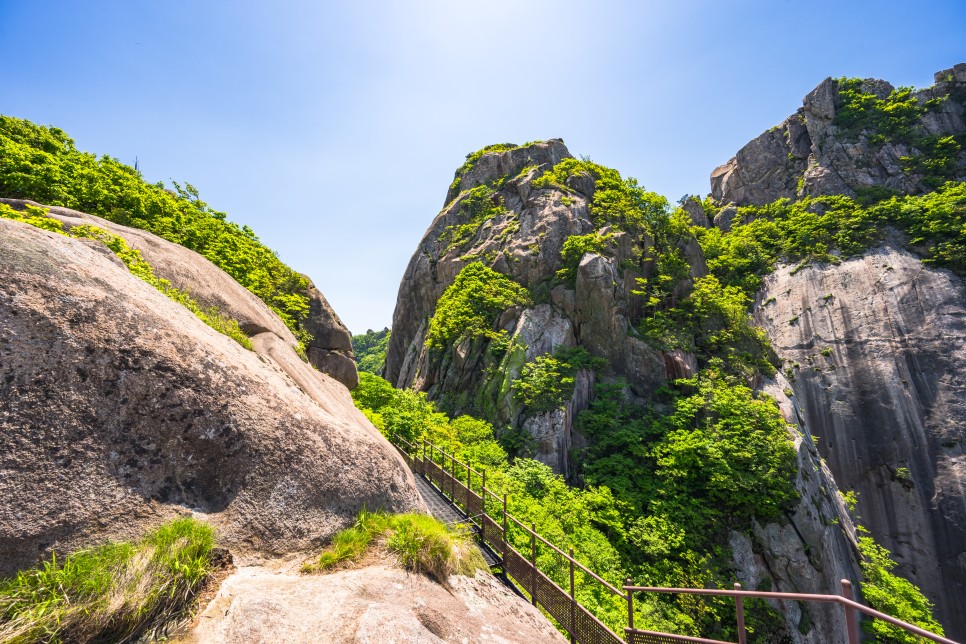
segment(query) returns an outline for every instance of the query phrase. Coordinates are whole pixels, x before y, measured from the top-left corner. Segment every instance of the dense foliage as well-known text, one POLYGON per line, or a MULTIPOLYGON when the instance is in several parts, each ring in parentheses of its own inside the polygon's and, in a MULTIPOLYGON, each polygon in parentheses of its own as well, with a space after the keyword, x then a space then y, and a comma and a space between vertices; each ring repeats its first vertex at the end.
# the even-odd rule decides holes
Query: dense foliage
POLYGON ((763 276, 772 271, 779 262, 836 262, 864 251, 883 239, 889 226, 908 234, 910 243, 924 256, 924 263, 966 272, 966 229, 962 226, 966 216, 966 183, 948 182, 935 191, 920 196, 895 196, 866 207, 846 196, 825 196, 805 199, 793 203, 784 199, 765 205, 740 208, 731 231, 726 233, 717 228, 695 228, 710 270, 724 285, 737 287, 750 297, 758 291, 763 276))
POLYGON ((492 329, 498 315, 510 307, 529 303, 530 297, 527 290, 509 278, 476 261, 465 266, 437 302, 436 309, 430 321, 425 343, 432 349, 441 349, 456 344, 464 339, 487 338, 494 339, 502 334, 492 329))
POLYGON ((603 368, 607 362, 599 358, 594 358, 582 347, 561 347, 557 348, 554 354, 537 356, 534 361, 524 364, 520 377, 512 382, 511 387, 515 396, 521 401, 530 412, 541 413, 558 409, 573 396, 576 381, 574 376, 582 369, 594 370, 603 368))
POLYGON ((572 235, 565 240, 561 251, 561 260, 564 267, 557 271, 556 277, 560 282, 574 286, 577 275, 577 269, 584 255, 588 253, 594 253, 598 254, 604 251, 611 235, 594 232, 586 235, 572 235))
POLYGON ((362 372, 366 372, 377 375, 381 373, 385 364, 386 354, 391 333, 388 327, 380 331, 367 330, 366 333, 352 336, 352 347, 358 370, 362 372))
POLYGON ((143 280, 170 298, 186 307, 207 325, 231 338, 247 349, 252 350, 251 342, 240 328, 237 321, 221 312, 217 307, 204 307, 191 297, 189 293, 174 286, 167 280, 156 276, 152 267, 141 255, 139 251, 130 247, 123 238, 98 227, 87 225, 66 227, 57 220, 48 216, 45 209, 27 205, 25 212, 17 211, 5 204, 0 204, 0 218, 15 220, 46 230, 71 237, 93 239, 101 243, 115 254, 135 276, 143 280))
POLYGON ((140 228, 200 253, 269 305, 304 343, 309 338, 299 322, 308 314, 307 279, 282 263, 273 251, 262 244, 250 228, 227 221, 224 213, 214 210, 201 200, 194 186, 174 184, 175 192, 167 190, 162 183, 148 184, 136 170, 108 156, 99 157, 76 149, 73 140, 59 128, 39 126, 25 120, 0 115, 0 197, 31 199, 48 205, 68 207, 90 213, 120 224, 140 228))
POLYGON ((134 641, 138 636, 182 614, 213 568, 214 533, 208 525, 187 517, 173 520, 155 529, 138 542, 114 542, 60 557, 55 554, 37 567, 19 572, 15 577, 0 580, 0 640, 13 643, 134 641))

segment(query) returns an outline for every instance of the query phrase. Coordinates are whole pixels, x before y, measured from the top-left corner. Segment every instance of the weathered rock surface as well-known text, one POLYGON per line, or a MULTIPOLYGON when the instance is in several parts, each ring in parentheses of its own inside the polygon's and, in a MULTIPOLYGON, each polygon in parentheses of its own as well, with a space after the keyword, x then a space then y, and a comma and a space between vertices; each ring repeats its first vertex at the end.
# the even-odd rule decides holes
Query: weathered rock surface
MULTIPOLYGON (((167 278, 186 287, 200 301, 217 303, 253 333, 254 353, 208 327, 187 309, 162 294, 88 243, 0 218, 0 575, 34 562, 54 546, 60 551, 104 537, 133 537, 167 517, 192 510, 205 515, 219 528, 222 541, 244 559, 313 547, 351 521, 362 506, 402 511, 421 505, 409 471, 394 450, 353 406, 346 387, 300 361, 293 350, 294 337, 264 305, 197 254, 126 229, 122 234, 167 278)), ((58 212, 57 217, 76 219, 75 214, 58 212)))
MULTIPOLYGON (((855 196, 857 190, 873 187, 887 188, 905 194, 917 194, 928 190, 919 171, 904 169, 908 165, 899 158, 919 156, 923 151, 908 144, 895 142, 877 143, 866 135, 848 136, 833 122, 842 104, 838 80, 828 78, 803 99, 803 107, 779 125, 762 134, 739 150, 735 157, 713 171, 711 176, 712 196, 720 204, 761 205, 778 199, 833 194, 855 196)), ((914 92, 920 106, 932 99, 945 98, 919 118, 918 131, 925 136, 963 135, 966 131, 966 64, 959 64, 951 69, 937 73, 935 86, 914 92)), ((862 89, 884 99, 894 89, 888 82, 867 78, 862 89)), ((961 153, 954 163, 954 179, 966 179, 966 153, 961 153)))
MULTIPOLYGON (((93 225, 120 236, 133 248, 139 251, 158 276, 167 280, 180 289, 187 291, 204 306, 217 308, 239 322, 241 328, 249 337, 269 331, 292 347, 297 346, 297 340, 277 315, 261 300, 204 257, 186 248, 139 229, 123 226, 93 215, 62 207, 44 206, 51 216, 68 226, 93 225)), ((305 349, 310 361, 315 367, 353 389, 358 383, 358 376, 352 354, 351 335, 325 298, 310 281, 306 292, 310 302, 310 313, 304 325, 313 338, 305 349)), ((0 198, 0 202, 21 210, 25 205, 42 206, 34 201, 0 198)), ((95 243, 94 248, 103 247, 95 243)))
MULTIPOLYGON (((589 404, 594 374, 583 374, 572 398, 558 411, 529 416, 514 399, 509 384, 520 374, 523 364, 563 346, 580 345, 609 363, 604 377, 624 377, 635 396, 646 397, 666 380, 664 356, 628 333, 632 318, 641 311, 641 298, 630 293, 637 287, 634 278, 645 274, 643 258, 648 248, 636 247, 626 233, 613 233, 605 253, 585 255, 579 266, 576 284, 556 284, 554 275, 562 268, 561 249, 569 236, 587 234, 596 230, 588 209, 595 187, 592 177, 581 175, 569 179, 569 194, 555 188, 534 188, 532 179, 570 155, 562 141, 556 139, 502 152, 487 153, 459 180, 461 190, 507 178, 495 191, 507 211, 484 222, 465 244, 453 248, 443 239, 447 227, 466 223, 460 206, 466 194, 450 191, 447 206, 438 214, 414 254, 401 281, 387 355, 385 377, 396 386, 420 389, 453 413, 473 412, 493 420, 497 426, 524 429, 536 440, 535 457, 562 473, 569 473, 568 450, 583 439, 574 435, 573 424, 577 414, 589 404), (425 345, 426 332, 439 298, 465 265, 479 260, 537 294, 532 308, 518 307, 505 312, 495 326, 512 337, 511 351, 492 369, 487 369, 488 343, 484 341, 464 342, 442 356, 433 355, 425 345)), ((697 265, 703 267, 703 258, 694 258, 697 265)))
POLYGON ((783 267, 766 278, 756 316, 795 379, 791 384, 806 427, 819 442, 819 448, 841 489, 858 491, 857 515, 878 541, 892 551, 899 564, 898 572, 920 587, 937 608, 937 617, 953 638, 966 633, 966 617, 961 610, 966 591, 966 322, 966 290, 961 279, 946 271, 926 268, 918 258, 896 247, 885 246, 835 266, 783 267))
POLYGON ((509 642, 525 644, 566 641, 537 609, 502 585, 490 573, 478 572, 475 578, 452 576, 447 589, 421 575, 414 575, 389 565, 378 564, 363 568, 316 576, 271 571, 264 568, 242 568, 224 582, 217 596, 199 617, 198 624, 179 644, 247 644, 284 642, 294 644, 412 642, 426 643, 447 642, 458 643, 509 642))
MULTIPOLYGON (((840 593, 840 580, 847 579, 856 584, 861 578, 857 563, 856 530, 832 473, 816 448, 795 398, 788 396, 789 384, 782 373, 764 383, 762 391, 777 401, 788 426, 797 454, 797 471, 794 483, 801 500, 787 516, 787 522, 762 524, 756 521, 750 534, 732 531, 729 541, 738 578, 745 588, 765 588, 785 592, 836 594, 840 593)), ((797 644, 818 644, 841 641, 846 630, 844 612, 836 604, 769 602, 783 615, 787 628, 787 637, 797 644)))

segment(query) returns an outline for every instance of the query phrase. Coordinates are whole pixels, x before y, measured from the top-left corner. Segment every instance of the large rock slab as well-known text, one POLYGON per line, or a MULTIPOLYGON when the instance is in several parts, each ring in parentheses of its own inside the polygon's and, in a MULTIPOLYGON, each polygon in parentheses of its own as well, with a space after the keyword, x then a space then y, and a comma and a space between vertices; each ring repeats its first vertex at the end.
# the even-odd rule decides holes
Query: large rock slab
POLYGON ((795 379, 791 385, 804 420, 841 489, 858 491, 858 520, 897 558, 898 572, 916 584, 937 607, 937 618, 954 638, 966 632, 966 615, 960 609, 966 593, 966 289, 961 279, 947 271, 927 268, 915 255, 887 245, 836 265, 820 265, 803 268, 782 267, 765 279, 756 316, 795 379))
POLYGON ((324 642, 333 644, 399 642, 472 644, 488 642, 531 644, 536 642, 561 643, 566 641, 538 610, 487 573, 479 572, 475 578, 452 576, 447 589, 421 575, 411 574, 390 565, 376 564, 367 567, 318 576, 307 576, 258 568, 243 568, 225 581, 216 597, 199 617, 197 625, 178 644, 243 644, 284 642, 292 644, 310 644, 324 642))
MULTIPOLYGON (((0 575, 34 563, 53 547, 61 551, 107 537, 134 537, 165 518, 191 511, 205 516, 218 527, 222 541, 241 557, 270 555, 315 546, 349 523, 363 506, 404 512, 421 506, 410 473, 394 450, 352 405, 347 389, 299 360, 290 347, 291 338, 269 319, 260 326, 277 329, 254 336, 257 353, 242 348, 87 243, 0 218, 0 434, 0 575)), ((181 261, 205 264, 201 257, 187 250, 181 261)))

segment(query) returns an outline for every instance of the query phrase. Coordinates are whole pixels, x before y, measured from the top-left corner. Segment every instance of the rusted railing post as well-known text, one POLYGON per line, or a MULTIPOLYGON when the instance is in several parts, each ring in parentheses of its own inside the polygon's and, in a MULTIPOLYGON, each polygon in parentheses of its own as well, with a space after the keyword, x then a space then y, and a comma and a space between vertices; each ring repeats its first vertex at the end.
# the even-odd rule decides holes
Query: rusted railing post
POLYGON ((507 515, 507 495, 505 492, 503 495, 503 545, 502 543, 503 567, 504 579, 509 582, 509 576, 507 570, 508 540, 509 542, 507 515))
POLYGON ((633 585, 632 579, 628 578, 625 581, 624 589, 626 593, 628 609, 628 627, 629 631, 627 640, 628 644, 634 644, 635 640, 635 636, 633 632, 634 626, 633 592, 628 588, 633 585))
POLYGON ((487 517, 486 506, 486 470, 484 469, 481 474, 482 478, 481 489, 481 510, 482 514, 481 521, 481 529, 483 533, 485 543, 485 521, 487 517))
POLYGON ((532 565, 531 572, 531 597, 533 606, 537 604, 536 595, 536 540, 535 523, 531 523, 530 532, 531 530, 531 561, 532 565))
MULTIPOLYGON (((858 644, 859 640, 857 628, 857 623, 855 609, 849 606, 844 605, 847 634, 847 640, 848 644, 858 644)), ((840 581, 841 594, 845 599, 853 600, 853 591, 851 582, 845 578, 840 581)))
POLYGON ((423 446, 422 444, 423 450, 421 464, 421 470, 424 475, 426 471, 426 440, 424 436, 423 441, 423 446))
MULTIPOLYGON (((735 597, 736 603, 737 624, 739 644, 746 644, 747 638, 745 624, 745 617, 743 603, 743 599, 740 595, 735 597)), ((733 588, 737 591, 741 591, 742 587, 740 583, 735 583, 733 588)))
POLYGON ((570 546, 569 551, 570 592, 570 626, 569 628, 571 644, 576 644, 575 634, 576 612, 575 584, 574 549, 570 546))

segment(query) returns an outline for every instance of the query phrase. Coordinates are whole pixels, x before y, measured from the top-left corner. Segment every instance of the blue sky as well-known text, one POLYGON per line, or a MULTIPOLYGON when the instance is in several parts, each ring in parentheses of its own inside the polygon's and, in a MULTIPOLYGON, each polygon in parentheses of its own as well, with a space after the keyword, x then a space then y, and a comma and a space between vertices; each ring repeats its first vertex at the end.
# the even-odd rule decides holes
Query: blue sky
POLYGON ((491 143, 563 137, 572 153, 614 167, 674 201, 686 193, 708 193, 710 172, 750 139, 791 114, 808 91, 827 76, 875 76, 900 85, 929 86, 934 72, 966 60, 966 3, 962 0, 855 0, 594 1, 559 0, 274 2, 240 0, 208 2, 0 2, 1 79, 0 112, 65 129, 81 149, 139 163, 146 179, 187 181, 198 187, 203 198, 237 222, 250 225, 288 264, 312 277, 353 332, 389 325, 401 274, 425 230, 442 205, 447 186, 467 153, 491 143))

